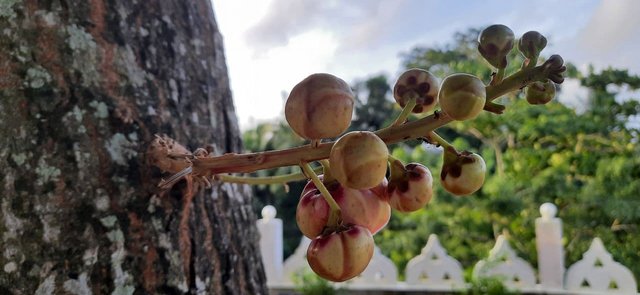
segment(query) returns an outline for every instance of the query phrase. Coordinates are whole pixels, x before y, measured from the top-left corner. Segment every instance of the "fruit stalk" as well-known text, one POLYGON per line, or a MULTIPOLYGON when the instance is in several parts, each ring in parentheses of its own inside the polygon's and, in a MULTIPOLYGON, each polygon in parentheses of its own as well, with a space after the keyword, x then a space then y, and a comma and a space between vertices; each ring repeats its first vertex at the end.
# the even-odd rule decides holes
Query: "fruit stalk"
POLYGON ((397 126, 402 124, 407 118, 411 113, 416 104, 417 99, 414 95, 407 103, 401 112, 396 119, 390 126, 397 126))
MULTIPOLYGON (((303 173, 299 172, 300 173, 293 173, 281 175, 260 177, 240 176, 221 174, 216 175, 217 179, 224 182, 235 183, 247 184, 252 185, 271 184, 275 184, 291 182, 295 181, 308 180, 307 176, 303 173)), ((319 173, 323 171, 323 167, 318 167, 313 169, 314 172, 319 173)))
MULTIPOLYGON (((301 162, 310 162, 328 158, 334 142, 325 142, 315 146, 306 145, 289 149, 241 154, 230 153, 221 156, 193 159, 193 174, 201 176, 211 176, 221 173, 248 173, 263 169, 297 165, 301 162)), ((531 68, 525 68, 506 78, 501 83, 485 87, 487 101, 493 100, 507 93, 518 90, 533 82, 554 78, 565 69, 559 56, 555 56, 555 62, 550 62, 553 57, 542 65, 531 68)), ((423 137, 432 131, 453 121, 447 114, 441 112, 413 121, 379 130, 375 132, 387 145, 404 141, 423 137)), ((557 84, 563 82, 555 79, 557 84)))
POLYGON ((451 149, 455 150, 455 149, 450 143, 440 136, 434 131, 430 132, 429 133, 425 138, 428 142, 432 144, 441 146, 445 149, 451 149))
POLYGON ((320 191, 323 197, 330 207, 330 211, 326 226, 329 228, 336 228, 340 225, 341 221, 341 210, 339 206, 325 186, 311 167, 308 162, 301 161, 300 166, 304 172, 311 180, 319 191, 320 191))

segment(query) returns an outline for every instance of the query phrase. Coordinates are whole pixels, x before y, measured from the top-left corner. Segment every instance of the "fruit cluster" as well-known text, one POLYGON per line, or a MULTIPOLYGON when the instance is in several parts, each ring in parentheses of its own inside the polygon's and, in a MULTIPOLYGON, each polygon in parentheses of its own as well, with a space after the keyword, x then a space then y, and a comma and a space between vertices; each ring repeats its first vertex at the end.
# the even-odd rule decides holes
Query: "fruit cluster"
MULTIPOLYGON (((332 281, 344 281, 360 274, 367 266, 373 254, 374 243, 372 236, 388 223, 392 208, 402 212, 410 212, 423 208, 433 197, 433 179, 430 170, 422 164, 416 163, 404 164, 390 155, 386 144, 376 133, 367 131, 354 131, 342 135, 332 146, 328 161, 323 162, 324 173, 319 177, 308 175, 311 179, 304 189, 296 210, 296 221, 301 232, 312 241, 308 249, 307 258, 312 269, 321 276, 332 281), (386 177, 388 168, 390 173, 388 181, 386 177)), ((286 112, 286 119, 297 134, 311 141, 320 140, 318 134, 341 135, 349 126, 351 110, 354 98, 345 82, 330 74, 313 74, 295 86, 286 103, 286 110, 305 110, 286 112), (315 120, 312 118, 328 118, 338 109, 338 115, 330 119, 315 120)), ((394 96, 399 104, 415 114, 433 110, 439 101, 443 111, 451 117, 460 120, 473 118, 483 109, 485 101, 485 85, 475 76, 463 74, 448 76, 440 86, 436 77, 426 71, 412 68, 400 76, 394 87, 394 96)), ((483 185, 486 164, 479 155, 466 152, 459 153, 433 132, 426 136, 427 140, 447 145, 441 180, 445 189, 456 195, 470 195, 483 185)), ((307 167, 304 172, 314 173, 307 167)))
POLYGON ((504 25, 493 25, 482 31, 478 39, 478 51, 496 70, 487 86, 479 77, 462 73, 451 74, 441 81, 430 72, 420 69, 409 69, 399 77, 393 88, 393 96, 403 110, 392 125, 375 132, 355 131, 344 134, 351 122, 355 97, 346 82, 330 74, 312 74, 295 86, 286 101, 285 118, 294 132, 309 141, 309 145, 283 150, 243 154, 208 155, 204 152, 186 155, 183 159, 166 150, 167 144, 160 143, 149 152, 155 165, 176 174, 159 185, 166 189, 183 177, 190 177, 208 183, 211 178, 222 181, 253 184, 285 182, 302 179, 309 180, 297 205, 296 220, 301 232, 312 240, 307 252, 307 259, 312 269, 319 275, 331 281, 344 281, 359 275, 367 266, 373 254, 374 244, 373 235, 388 223, 392 209, 402 212, 411 212, 425 207, 433 197, 433 180, 431 170, 419 163, 410 163, 406 165, 389 154, 387 144, 413 139, 420 139, 443 148, 443 162, 440 178, 441 186, 453 195, 464 196, 472 194, 483 186, 486 170, 485 162, 480 155, 467 151, 459 151, 436 133, 436 129, 454 120, 468 120, 476 118, 482 110, 500 114, 506 107, 491 101, 505 94, 526 88, 526 100, 532 104, 545 104, 555 96, 555 83, 563 83, 562 74, 566 69, 560 56, 554 54, 541 65, 537 65, 540 52, 546 45, 546 39, 538 32, 527 32, 517 42, 517 48, 526 57, 520 70, 506 77, 507 55, 516 43, 513 32, 504 25), (234 172, 246 172, 298 164, 304 173, 262 179, 227 175, 234 172), (309 162, 319 161, 322 165, 321 175, 316 174, 309 162), (423 117, 415 120, 407 120, 412 113, 423 117), (335 142, 322 140, 339 137, 335 142))
MULTIPOLYGON (((307 259, 312 269, 319 275, 331 281, 344 281, 359 275, 367 266, 373 254, 374 241, 372 236, 388 223, 392 208, 401 212, 411 212, 425 207, 433 197, 433 179, 430 170, 420 163, 405 164, 389 155, 386 144, 376 133, 367 131, 354 131, 342 135, 332 146, 328 161, 323 163, 324 175, 308 181, 297 206, 296 220, 301 232, 312 241, 307 252, 307 259), (389 168, 389 180, 385 177, 389 168)), ((394 86, 393 93, 396 102, 405 110, 394 124, 403 125, 409 113, 429 113, 439 105, 442 113, 455 121, 474 119, 488 104, 486 86, 477 76, 459 73, 448 76, 441 83, 432 73, 421 69, 410 69, 401 74, 394 86)), ((340 136, 350 125, 354 97, 346 83, 339 78, 329 74, 313 74, 294 87, 286 103, 286 119, 295 133, 316 144, 324 138, 340 136)), ((483 185, 486 169, 485 162, 480 155, 466 151, 460 152, 432 131, 424 136, 424 140, 444 147, 441 184, 450 193, 461 196, 473 194, 483 185)), ((484 29, 479 38, 479 50, 488 62, 500 71, 507 67, 507 56, 515 41, 510 29, 500 24, 484 29)), ((529 32, 520 40, 519 47, 529 63, 534 63, 546 41, 537 32, 529 32)), ((553 97, 555 88, 550 81, 534 81, 527 91, 527 100, 533 104, 547 103, 553 97)), ((502 112, 505 107, 494 104, 490 111, 502 112)), ((494 76, 493 85, 498 84, 500 77, 494 76)))

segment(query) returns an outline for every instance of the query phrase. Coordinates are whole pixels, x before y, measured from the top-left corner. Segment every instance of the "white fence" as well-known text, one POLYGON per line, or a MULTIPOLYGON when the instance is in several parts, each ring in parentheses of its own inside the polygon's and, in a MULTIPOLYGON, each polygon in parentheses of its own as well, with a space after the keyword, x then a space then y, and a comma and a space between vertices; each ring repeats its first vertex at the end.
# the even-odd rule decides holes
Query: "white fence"
MULTIPOLYGON (((583 259, 564 269, 564 250, 562 244, 562 221, 555 217, 557 210, 553 204, 545 203, 540 207, 541 217, 536 219, 536 244, 538 255, 538 275, 528 262, 518 257, 504 236, 499 236, 488 257, 478 262, 473 268, 473 276, 478 278, 485 277, 499 278, 507 288, 523 293, 568 294, 637 294, 637 283, 631 271, 627 268, 614 260, 599 238, 594 239, 589 249, 583 255, 583 259)), ((371 263, 361 275, 344 283, 336 284, 337 287, 368 293, 399 292, 449 292, 467 289, 467 284, 464 280, 462 266, 455 258, 451 257, 441 245, 436 235, 431 234, 427 243, 420 254, 409 261, 405 270, 405 281, 398 281, 398 271, 390 259, 384 256, 376 246, 371 263)), ((310 240, 304 237, 294 253, 287 260, 283 262, 282 231, 282 220, 275 218, 277 212, 273 206, 267 206, 262 211, 262 218, 257 223, 261 236, 260 245, 269 288, 275 293, 295 289, 292 279, 294 274, 309 270, 305 256, 310 240)))

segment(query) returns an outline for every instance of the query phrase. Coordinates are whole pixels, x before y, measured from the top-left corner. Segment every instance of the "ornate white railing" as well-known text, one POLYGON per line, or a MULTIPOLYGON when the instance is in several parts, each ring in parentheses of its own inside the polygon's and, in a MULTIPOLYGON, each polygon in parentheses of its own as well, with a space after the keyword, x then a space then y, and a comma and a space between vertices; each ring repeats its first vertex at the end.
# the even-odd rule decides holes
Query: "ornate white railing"
MULTIPOLYGON (((478 262, 473 269, 473 277, 492 277, 500 279, 507 288, 524 293, 567 294, 637 294, 637 284, 631 270, 614 260, 599 238, 594 239, 589 250, 583 254, 583 259, 570 266, 565 273, 564 260, 564 250, 562 244, 562 221, 555 217, 557 210, 553 204, 545 203, 540 207, 541 217, 536 219, 536 244, 538 255, 538 275, 528 262, 517 256, 505 236, 499 236, 494 247, 487 258, 478 262)), ((405 281, 398 281, 398 271, 390 259, 384 256, 376 246, 371 263, 361 275, 337 286, 354 291, 390 291, 399 292, 406 291, 447 292, 466 289, 468 284, 464 281, 462 265, 454 258, 448 255, 435 234, 431 234, 427 243, 420 254, 409 261, 405 270, 405 281)), ((304 236, 295 252, 283 262, 282 221, 276 217, 276 209, 267 205, 262 211, 262 218, 257 223, 261 236, 260 245, 269 288, 275 293, 294 289, 293 275, 310 270, 305 257, 310 240, 304 236)))

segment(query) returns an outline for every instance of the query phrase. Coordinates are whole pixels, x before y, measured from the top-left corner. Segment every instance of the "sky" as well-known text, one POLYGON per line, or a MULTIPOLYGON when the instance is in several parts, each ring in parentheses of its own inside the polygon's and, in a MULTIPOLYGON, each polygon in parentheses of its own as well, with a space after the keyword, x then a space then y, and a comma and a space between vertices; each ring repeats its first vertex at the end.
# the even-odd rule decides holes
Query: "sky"
MULTIPOLYGON (((631 73, 640 75, 640 0, 592 0, 570 1, 544 0, 537 1, 387 0, 353 0, 349 1, 329 0, 316 1, 294 0, 213 0, 214 11, 223 39, 232 92, 241 129, 245 130, 260 122, 282 118, 286 95, 296 83, 313 73, 323 72, 335 75, 350 83, 378 74, 386 74, 391 84, 401 72, 401 54, 417 46, 441 46, 451 42, 453 34, 471 28, 481 28, 493 24, 504 24, 511 28, 517 37, 527 31, 534 30, 541 32, 549 41, 543 55, 559 54, 582 70, 592 64, 597 70, 610 66, 629 69, 631 73)), ((588 94, 577 81, 564 82, 560 100, 579 109, 588 94)), ((626 93, 626 96, 640 96, 635 93, 626 93)))

